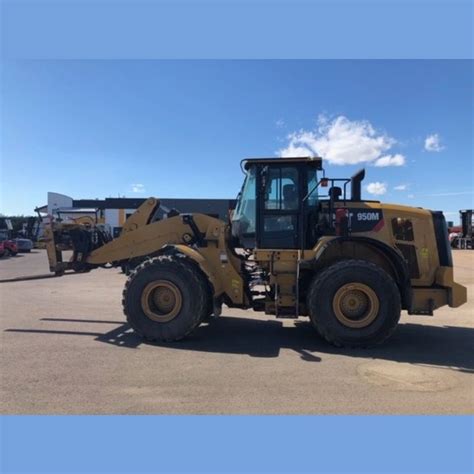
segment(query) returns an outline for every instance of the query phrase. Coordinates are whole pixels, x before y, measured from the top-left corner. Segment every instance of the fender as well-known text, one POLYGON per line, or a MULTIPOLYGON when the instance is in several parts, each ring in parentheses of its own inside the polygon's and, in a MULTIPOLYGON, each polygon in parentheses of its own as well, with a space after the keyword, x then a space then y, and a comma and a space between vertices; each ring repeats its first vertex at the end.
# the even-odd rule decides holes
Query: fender
POLYGON ((183 244, 170 244, 166 245, 160 249, 160 253, 180 253, 184 255, 188 258, 195 262, 196 264, 207 277, 211 285, 214 294, 219 294, 222 290, 222 286, 219 282, 211 268, 208 261, 200 254, 198 250, 183 244))

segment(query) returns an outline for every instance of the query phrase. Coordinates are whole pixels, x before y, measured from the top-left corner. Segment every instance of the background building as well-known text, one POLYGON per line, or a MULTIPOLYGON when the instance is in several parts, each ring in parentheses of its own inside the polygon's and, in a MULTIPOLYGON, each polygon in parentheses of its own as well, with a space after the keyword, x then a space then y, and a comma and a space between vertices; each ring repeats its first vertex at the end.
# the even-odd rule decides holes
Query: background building
MULTIPOLYGON (((47 204, 34 210, 39 213, 54 216, 55 219, 72 220, 87 216, 98 222, 108 225, 114 236, 118 235, 125 221, 146 199, 142 198, 116 198, 94 199, 76 199, 56 192, 48 192, 47 204)), ((173 208, 182 213, 203 213, 227 221, 229 210, 235 207, 235 199, 198 199, 160 198, 160 210, 158 215, 163 214, 173 208)))

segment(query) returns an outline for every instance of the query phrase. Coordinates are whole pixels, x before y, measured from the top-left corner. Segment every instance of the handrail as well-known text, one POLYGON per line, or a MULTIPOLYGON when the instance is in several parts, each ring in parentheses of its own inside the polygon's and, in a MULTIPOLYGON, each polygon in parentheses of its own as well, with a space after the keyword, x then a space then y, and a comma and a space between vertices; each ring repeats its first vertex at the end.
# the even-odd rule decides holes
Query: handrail
MULTIPOLYGON (((351 180, 348 178, 328 178, 322 177, 318 182, 313 188, 312 190, 307 193, 303 199, 304 203, 313 193, 320 185, 322 181, 330 181, 331 183, 331 187, 333 187, 335 182, 339 181, 343 181, 344 183, 343 190, 344 194, 343 199, 345 205, 346 197, 346 189, 347 185, 351 180)), ((318 198, 322 196, 323 195, 318 195, 318 198)))

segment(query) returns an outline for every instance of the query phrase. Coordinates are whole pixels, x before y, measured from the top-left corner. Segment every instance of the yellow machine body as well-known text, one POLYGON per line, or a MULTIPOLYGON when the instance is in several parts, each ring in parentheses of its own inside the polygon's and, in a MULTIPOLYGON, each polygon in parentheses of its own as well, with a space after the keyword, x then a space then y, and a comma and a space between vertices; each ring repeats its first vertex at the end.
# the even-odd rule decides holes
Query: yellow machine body
POLYGON ((363 344, 374 341, 381 342, 393 331, 402 308, 413 314, 432 315, 434 310, 443 306, 458 307, 467 301, 466 288, 454 281, 451 249, 447 241, 447 227, 442 213, 419 208, 362 200, 360 196, 360 182, 363 178, 363 172, 344 182, 344 194, 333 182, 326 199, 309 199, 314 190, 327 185, 330 180, 324 177, 311 187, 317 171, 321 170, 321 162, 314 159, 258 160, 245 161, 247 176, 235 210, 229 223, 203 214, 183 214, 171 212, 159 219, 155 218, 160 201, 150 197, 126 221, 119 237, 112 240, 98 225, 52 222, 45 234, 50 270, 59 275, 69 270, 81 272, 104 266, 120 266, 132 272, 123 294, 128 298, 125 309, 133 328, 151 339, 168 340, 183 337, 214 309, 216 315, 222 303, 239 308, 249 308, 282 317, 309 316, 315 326, 321 325, 320 333, 335 345, 354 344, 363 344), (187 325, 168 334, 163 325, 179 325, 169 319, 185 312, 185 282, 172 281, 179 272, 194 282, 197 304, 207 306, 196 320, 189 316, 187 325), (385 328, 371 335, 370 328, 377 327, 377 313, 384 313, 387 320, 385 328), (325 286, 325 276, 335 281, 342 277, 339 289, 325 286), (150 280, 147 285, 136 291, 141 271, 150 280), (70 261, 62 261, 62 250, 73 250, 70 261), (159 325, 147 335, 149 321, 146 316, 159 325), (351 181, 352 197, 346 198, 346 184, 351 181), (166 309, 173 301, 176 305, 172 313, 166 313, 166 309), (351 264, 356 271, 352 282, 351 264), (395 309, 386 308, 388 300, 395 309), (384 284, 377 289, 379 278, 384 284))
MULTIPOLYGON (((412 310, 416 312, 433 310, 445 305, 457 307, 466 302, 466 288, 454 282, 452 267, 442 266, 439 261, 438 250, 431 213, 423 209, 397 205, 374 203, 364 203, 366 210, 383 210, 384 215, 383 224, 375 231, 359 232, 352 237, 365 237, 366 241, 342 240, 335 236, 322 237, 314 248, 293 250, 283 249, 254 249, 254 261, 270 273, 270 284, 277 284, 281 290, 276 301, 267 301, 265 309, 268 314, 277 314, 277 308, 295 308, 297 297, 295 289, 300 272, 316 266, 325 266, 333 261, 345 258, 361 259, 373 262, 395 277, 396 270, 390 257, 382 248, 373 245, 378 242, 400 253, 399 246, 416 255, 419 271, 409 278, 412 291, 412 310), (409 219, 413 227, 413 240, 398 240, 393 231, 393 222, 402 219, 409 219)), ((202 214, 193 214, 194 221, 202 234, 207 246, 194 248, 188 244, 191 236, 189 227, 179 215, 155 222, 148 223, 151 212, 160 203, 156 198, 150 198, 127 220, 121 236, 92 251, 82 262, 97 266, 157 254, 161 250, 172 246, 179 252, 194 260, 208 277, 214 291, 214 298, 224 294, 237 305, 249 307, 250 303, 244 290, 244 282, 240 271, 241 260, 229 246, 229 226, 221 220, 202 214)), ((52 237, 54 231, 76 228, 82 224, 53 224, 47 229, 45 237, 51 271, 60 273, 71 268, 70 262, 63 262, 58 256, 58 251, 69 249, 57 244, 52 237)), ((299 306, 299 314, 307 314, 304 304, 299 306)), ((361 206, 359 202, 356 207, 360 212, 361 206)), ((351 203, 346 206, 351 210, 351 203)))

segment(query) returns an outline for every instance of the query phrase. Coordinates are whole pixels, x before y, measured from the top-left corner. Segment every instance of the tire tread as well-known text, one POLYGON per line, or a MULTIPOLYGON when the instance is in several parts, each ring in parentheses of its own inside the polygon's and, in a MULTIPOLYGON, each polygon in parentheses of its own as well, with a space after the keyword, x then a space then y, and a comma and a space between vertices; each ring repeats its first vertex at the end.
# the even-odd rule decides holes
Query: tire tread
POLYGON ((205 278, 202 272, 183 254, 176 253, 174 254, 166 254, 147 259, 131 271, 125 284, 122 294, 122 307, 128 323, 140 336, 149 341, 157 342, 155 341, 170 342, 179 340, 190 334, 202 321, 205 316, 205 311, 196 311, 193 323, 186 332, 178 337, 169 335, 169 336, 160 337, 152 336, 145 334, 135 325, 127 303, 127 294, 131 285, 140 273, 150 267, 156 265, 161 265, 169 267, 171 265, 175 266, 174 271, 181 273, 188 282, 194 283, 198 290, 195 294, 198 308, 205 308, 207 299, 207 288, 205 278))

